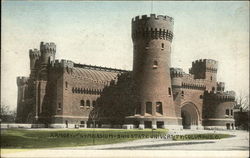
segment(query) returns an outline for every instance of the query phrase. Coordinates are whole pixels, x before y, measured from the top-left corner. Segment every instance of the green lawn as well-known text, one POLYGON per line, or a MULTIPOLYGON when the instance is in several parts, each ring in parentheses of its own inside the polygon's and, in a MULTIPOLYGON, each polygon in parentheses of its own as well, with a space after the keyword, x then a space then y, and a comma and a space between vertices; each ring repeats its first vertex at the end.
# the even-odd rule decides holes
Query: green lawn
POLYGON ((62 147, 85 146, 92 145, 109 144, 130 141, 140 139, 150 138, 152 136, 161 135, 165 135, 168 130, 160 129, 152 131, 151 129, 139 130, 135 129, 131 130, 118 129, 76 129, 54 130, 36 130, 14 129, 7 129, 1 131, 1 148, 6 149, 34 149, 41 148, 62 147))
POLYGON ((220 139, 232 137, 232 135, 226 134, 218 134, 209 133, 205 134, 193 134, 179 135, 173 136, 173 140, 177 141, 188 140, 202 140, 211 139, 209 140, 214 139, 220 139))

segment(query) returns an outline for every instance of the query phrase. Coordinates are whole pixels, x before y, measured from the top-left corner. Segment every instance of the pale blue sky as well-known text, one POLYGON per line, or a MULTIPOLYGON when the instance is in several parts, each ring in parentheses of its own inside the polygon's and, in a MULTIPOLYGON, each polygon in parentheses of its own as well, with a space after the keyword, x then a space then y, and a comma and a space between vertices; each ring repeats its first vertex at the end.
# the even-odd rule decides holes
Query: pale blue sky
MULTIPOLYGON (((16 108, 17 93, 16 76, 29 76, 29 63, 28 50, 31 48, 38 48, 40 41, 49 42, 55 42, 57 45, 57 58, 62 59, 69 59, 77 63, 90 64, 132 70, 132 64, 131 19, 136 16, 151 13, 151 1, 127 2, 105 2, 97 1, 93 2, 75 1, 53 1, 41 2, 27 1, 23 2, 9 1, 3 1, 2 6, 2 80, 1 86, 2 94, 1 100, 3 104, 7 104, 12 108, 16 108)), ((167 15, 173 17, 175 21, 174 28, 174 39, 172 49, 172 66, 182 68, 187 72, 191 65, 192 61, 202 58, 211 58, 219 61, 218 80, 226 82, 226 90, 234 90, 238 93, 248 93, 249 69, 249 2, 173 2, 153 1, 153 13, 167 15)))

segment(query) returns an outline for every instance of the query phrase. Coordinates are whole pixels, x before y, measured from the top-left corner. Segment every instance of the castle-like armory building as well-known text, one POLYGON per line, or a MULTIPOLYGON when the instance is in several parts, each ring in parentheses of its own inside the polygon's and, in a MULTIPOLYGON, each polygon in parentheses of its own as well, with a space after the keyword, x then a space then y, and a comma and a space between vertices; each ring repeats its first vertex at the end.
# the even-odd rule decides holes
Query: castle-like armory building
POLYGON ((183 128, 192 129, 234 129, 233 108, 235 101, 235 93, 231 91, 224 92, 225 83, 221 82, 217 82, 217 76, 218 62, 211 59, 203 59, 194 61, 188 73, 183 72, 181 68, 171 68, 171 45, 173 38, 173 18, 166 16, 151 14, 150 16, 144 15, 140 17, 138 16, 132 19, 133 61, 133 70, 131 71, 82 64, 78 64, 67 60, 56 60, 56 45, 53 43, 40 43, 40 50, 34 49, 29 51, 30 63, 30 77, 17 77, 18 92, 17 111, 17 122, 26 123, 40 124, 52 127, 72 127, 76 126, 85 127, 112 127, 135 128, 175 128, 179 129, 183 128))

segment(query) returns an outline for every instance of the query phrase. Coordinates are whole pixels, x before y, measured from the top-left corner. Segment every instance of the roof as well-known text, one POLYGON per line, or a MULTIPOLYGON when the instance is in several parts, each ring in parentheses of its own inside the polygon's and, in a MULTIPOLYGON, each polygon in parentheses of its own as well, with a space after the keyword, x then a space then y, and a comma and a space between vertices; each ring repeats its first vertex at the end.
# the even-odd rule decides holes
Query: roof
POLYGON ((108 68, 96 66, 86 65, 78 64, 74 64, 74 74, 82 78, 86 78, 93 81, 102 82, 108 82, 116 78, 118 74, 125 72, 127 72, 126 70, 122 70, 118 69, 108 68))

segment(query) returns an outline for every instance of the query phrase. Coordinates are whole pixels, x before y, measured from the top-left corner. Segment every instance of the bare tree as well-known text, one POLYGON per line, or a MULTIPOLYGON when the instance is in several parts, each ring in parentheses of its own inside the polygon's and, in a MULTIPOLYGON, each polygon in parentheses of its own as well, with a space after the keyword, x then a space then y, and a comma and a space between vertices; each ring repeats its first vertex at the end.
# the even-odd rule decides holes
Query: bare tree
POLYGON ((234 107, 236 109, 242 109, 242 111, 249 111, 249 94, 244 94, 242 91, 236 98, 236 103, 234 107))

